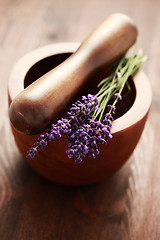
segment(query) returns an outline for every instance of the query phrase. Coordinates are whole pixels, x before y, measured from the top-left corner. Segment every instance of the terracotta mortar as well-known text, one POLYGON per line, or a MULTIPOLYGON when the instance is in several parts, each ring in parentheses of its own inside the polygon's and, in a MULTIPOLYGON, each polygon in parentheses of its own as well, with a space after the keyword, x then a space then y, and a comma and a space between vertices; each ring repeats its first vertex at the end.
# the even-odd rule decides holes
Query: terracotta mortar
MULTIPOLYGON (((143 71, 139 71, 131 80, 131 92, 125 99, 118 103, 117 110, 116 120, 113 121, 112 132, 113 138, 108 141, 107 145, 99 146, 100 154, 95 160, 86 156, 81 164, 74 163, 74 159, 69 159, 65 152, 67 149, 67 143, 64 136, 60 139, 49 143, 48 146, 41 150, 37 156, 32 160, 26 158, 26 154, 29 148, 33 146, 39 135, 25 135, 19 132, 11 125, 12 131, 17 145, 21 153, 31 167, 38 173, 44 177, 54 182, 70 185, 81 185, 95 183, 103 180, 109 177, 122 167, 132 153, 138 142, 142 133, 150 109, 152 97, 151 88, 147 78, 143 71)), ((77 43, 60 43, 43 47, 32 52, 23 57, 14 67, 10 76, 8 84, 8 89, 9 105, 16 96, 27 86, 48 71, 62 62, 73 52, 78 48, 79 44, 77 43)), ((73 100, 80 99, 82 95, 89 93, 95 93, 97 83, 107 74, 107 70, 101 69, 101 71, 94 73, 73 100)), ((67 107, 62 114, 61 115, 65 114, 67 107)))

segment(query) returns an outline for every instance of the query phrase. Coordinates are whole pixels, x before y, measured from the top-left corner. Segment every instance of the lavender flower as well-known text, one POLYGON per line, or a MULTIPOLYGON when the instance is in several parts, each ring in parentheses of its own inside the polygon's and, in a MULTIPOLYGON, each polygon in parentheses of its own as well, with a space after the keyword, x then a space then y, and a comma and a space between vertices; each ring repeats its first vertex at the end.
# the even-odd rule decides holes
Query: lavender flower
POLYGON ((31 159, 35 158, 34 157, 38 152, 36 148, 31 147, 27 153, 27 157, 31 159))
POLYGON ((122 96, 118 93, 117 93, 113 95, 113 98, 117 100, 117 101, 121 101, 122 100, 122 96))
POLYGON ((34 149, 32 146, 27 153, 27 157, 29 157, 31 159, 35 158, 33 157, 39 152, 37 151, 43 148, 43 147, 47 145, 49 141, 60 138, 62 134, 65 134, 69 132, 70 130, 71 125, 69 123, 68 119, 61 118, 63 119, 59 120, 58 120, 56 124, 52 124, 50 130, 49 128, 47 133, 44 133, 40 135, 40 136, 34 144, 35 145, 34 149))
MULTIPOLYGON (((89 157, 95 158, 99 154, 98 145, 100 144, 104 144, 112 137, 110 129, 112 125, 111 122, 113 121, 112 112, 105 115, 102 123, 98 121, 93 118, 93 113, 98 110, 98 100, 96 96, 89 94, 86 96, 82 96, 82 100, 75 102, 67 113, 66 117, 59 120, 48 129, 47 133, 42 133, 35 143, 35 147, 29 149, 27 157, 32 159, 37 153, 41 149, 49 143, 47 142, 60 138, 64 134, 66 135, 66 139, 68 143, 68 149, 66 152, 69 158, 75 157, 75 162, 80 163, 84 157, 85 157, 88 153, 89 157)), ((111 107, 109 104, 109 111, 111 107)))
POLYGON ((90 155, 88 156, 94 158, 99 155, 98 144, 106 144, 108 140, 112 138, 111 132, 112 122, 114 120, 113 116, 116 110, 115 106, 117 102, 121 100, 122 98, 121 94, 124 88, 126 83, 128 83, 128 91, 129 89, 128 77, 134 75, 146 58, 142 58, 142 53, 140 50, 137 54, 133 54, 132 56, 128 58, 124 55, 113 65, 113 70, 110 75, 99 83, 97 87, 100 87, 100 89, 96 95, 89 94, 86 96, 82 96, 82 100, 75 102, 67 113, 66 117, 59 120, 49 128, 47 132, 40 135, 40 136, 35 143, 35 147, 30 148, 26 156, 32 159, 38 152, 38 151, 48 144, 48 142, 61 138, 62 134, 66 134, 66 139, 68 142, 68 149, 66 152, 69 158, 74 157, 76 162, 80 163, 85 156, 90 155), (114 100, 112 105, 108 104, 112 97, 114 100))

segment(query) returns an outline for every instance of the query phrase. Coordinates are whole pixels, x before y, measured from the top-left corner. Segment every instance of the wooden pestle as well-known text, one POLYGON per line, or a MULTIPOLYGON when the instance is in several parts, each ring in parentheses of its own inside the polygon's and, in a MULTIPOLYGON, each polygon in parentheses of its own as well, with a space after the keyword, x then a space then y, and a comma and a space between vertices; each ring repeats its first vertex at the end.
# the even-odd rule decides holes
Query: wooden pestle
POLYGON ((103 66, 111 64, 114 61, 128 50, 136 40, 137 34, 137 29, 134 23, 128 16, 119 13, 112 15, 108 18, 91 33, 82 43, 76 52, 73 54, 66 60, 58 66, 41 77, 22 91, 11 103, 9 113, 10 119, 14 127, 19 131, 25 134, 37 134, 45 130, 48 126, 65 107, 69 103, 85 82, 90 74, 94 71, 103 66))

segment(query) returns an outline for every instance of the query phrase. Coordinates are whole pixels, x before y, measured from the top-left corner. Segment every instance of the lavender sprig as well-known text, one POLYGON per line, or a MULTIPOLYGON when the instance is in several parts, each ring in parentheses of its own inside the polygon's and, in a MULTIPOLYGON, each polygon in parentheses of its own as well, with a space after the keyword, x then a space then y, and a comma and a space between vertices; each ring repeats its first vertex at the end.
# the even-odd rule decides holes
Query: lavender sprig
POLYGON ((61 138, 62 134, 66 134, 66 139, 68 143, 68 149, 66 152, 69 158, 75 157, 75 162, 80 163, 88 153, 89 157, 96 158, 97 155, 99 155, 98 144, 106 144, 108 140, 112 138, 111 132, 112 122, 114 119, 114 115, 116 111, 116 107, 115 106, 118 101, 122 100, 122 95, 121 95, 125 85, 129 87, 128 80, 129 76, 131 76, 141 67, 142 62, 146 59, 142 58, 142 53, 140 50, 137 54, 133 54, 129 59, 125 55, 116 63, 110 76, 101 81, 98 86, 100 88, 99 92, 95 95, 88 94, 87 96, 82 96, 82 100, 75 102, 67 113, 67 116, 62 118, 55 123, 51 125, 47 132, 40 135, 36 142, 34 147, 31 147, 27 153, 27 157, 33 159, 38 152, 42 148, 55 139, 61 138), (114 100, 112 105, 107 104, 112 97, 114 100))
POLYGON ((98 109, 98 101, 96 96, 89 94, 86 96, 82 96, 82 101, 78 101, 72 105, 72 106, 66 117, 59 120, 54 124, 51 125, 50 129, 45 133, 41 134, 35 143, 35 147, 30 148, 27 155, 31 160, 38 152, 38 151, 48 144, 49 141, 60 138, 62 134, 66 134, 66 140, 68 141, 68 145, 69 149, 66 152, 69 158, 74 157, 76 162, 80 163, 87 153, 91 157, 95 158, 99 153, 98 144, 105 144, 108 139, 112 137, 111 134, 110 129, 112 125, 111 122, 113 118, 111 114, 105 115, 102 123, 95 120, 92 116, 94 111, 98 109))

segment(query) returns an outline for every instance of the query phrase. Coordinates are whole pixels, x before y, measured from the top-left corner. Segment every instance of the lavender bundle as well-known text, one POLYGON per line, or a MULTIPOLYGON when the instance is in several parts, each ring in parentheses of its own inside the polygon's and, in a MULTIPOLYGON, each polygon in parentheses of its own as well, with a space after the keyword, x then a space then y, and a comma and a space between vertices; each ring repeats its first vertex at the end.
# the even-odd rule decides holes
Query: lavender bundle
POLYGON ((54 124, 53 123, 46 133, 42 133, 35 143, 35 146, 30 148, 26 156, 32 159, 38 152, 42 148, 55 139, 61 138, 62 134, 66 134, 66 139, 68 143, 68 149, 66 152, 69 158, 74 157, 75 162, 80 163, 88 153, 89 157, 95 158, 99 154, 98 145, 101 144, 106 144, 108 140, 112 138, 111 131, 112 121, 114 120, 114 116, 116 109, 116 103, 122 99, 122 92, 125 85, 130 89, 128 81, 129 77, 135 74, 140 67, 145 58, 142 58, 142 52, 141 50, 136 54, 134 54, 128 58, 125 55, 114 64, 112 72, 109 76, 101 81, 97 87, 100 88, 97 94, 95 95, 88 94, 87 96, 82 96, 81 101, 75 102, 67 113, 67 117, 63 117, 54 124), (114 99, 113 104, 109 106, 108 102, 112 99, 110 98, 114 99))

